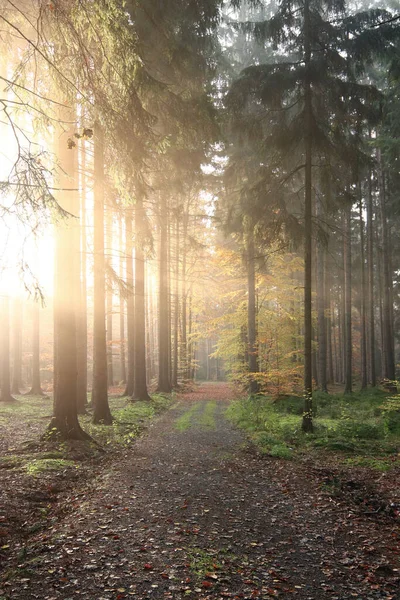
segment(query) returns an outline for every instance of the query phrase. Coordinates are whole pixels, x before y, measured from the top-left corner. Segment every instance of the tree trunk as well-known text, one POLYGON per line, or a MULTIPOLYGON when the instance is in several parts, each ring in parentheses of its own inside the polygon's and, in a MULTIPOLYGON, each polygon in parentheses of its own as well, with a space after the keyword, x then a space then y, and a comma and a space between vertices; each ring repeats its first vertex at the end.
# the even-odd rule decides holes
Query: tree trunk
POLYGON ((135 218, 135 226, 136 230, 135 241, 135 313, 134 363, 134 383, 133 400, 148 401, 150 397, 147 390, 146 373, 146 347, 145 324, 145 266, 144 247, 145 211, 143 204, 143 200, 139 192, 136 203, 135 218))
POLYGON ((22 378, 22 304, 20 298, 15 298, 13 302, 13 309, 12 330, 13 342, 12 349, 13 363, 11 389, 11 393, 17 395, 21 394, 22 378))
POLYGON ((168 241, 167 237, 168 225, 168 220, 167 205, 165 196, 161 193, 160 202, 159 227, 160 234, 159 249, 159 320, 158 324, 159 328, 159 358, 158 381, 157 392, 169 393, 172 389, 169 374, 169 331, 168 298, 168 264, 167 247, 168 241))
POLYGON ((379 194, 379 203, 381 227, 381 234, 383 270, 383 304, 382 308, 383 312, 383 350, 385 358, 384 363, 384 378, 393 392, 397 389, 395 383, 395 376, 394 342, 393 335, 391 314, 392 316, 392 308, 390 303, 392 296, 392 275, 390 271, 390 261, 388 227, 386 213, 386 204, 384 180, 382 161, 380 151, 378 151, 378 172, 379 194))
POLYGON ((113 355, 113 285, 111 276, 112 260, 113 218, 113 208, 111 202, 109 202, 106 207, 106 234, 107 246, 105 251, 106 257, 106 263, 108 274, 106 281, 106 328, 107 350, 107 373, 108 387, 113 386, 114 382, 113 355))
POLYGON ((88 348, 87 337, 88 326, 87 325, 87 240, 86 195, 87 191, 86 180, 86 149, 82 143, 83 147, 81 151, 81 164, 80 227, 80 263, 81 275, 78 317, 77 354, 78 354, 77 365, 78 372, 77 387, 77 406, 79 415, 86 413, 88 380, 87 369, 87 352, 88 348))
POLYGON ((181 318, 181 360, 182 370, 187 378, 187 371, 188 367, 187 362, 188 358, 187 337, 187 294, 186 267, 187 259, 186 252, 188 217, 186 211, 183 216, 183 228, 182 251, 183 252, 182 259, 182 295, 181 318))
POLYGON ((361 322, 361 389, 364 390, 367 386, 367 359, 366 336, 366 297, 367 293, 365 273, 365 258, 364 235, 363 209, 362 204, 361 189, 359 184, 359 209, 360 231, 360 247, 361 269, 361 310, 360 314, 361 322))
POLYGON ((127 209, 125 217, 126 241, 126 280, 128 292, 127 303, 127 377, 126 386, 123 396, 133 396, 134 386, 135 340, 135 305, 134 286, 133 263, 133 242, 132 219, 132 212, 127 209))
POLYGON ((32 309, 32 381, 30 391, 25 395, 45 396, 45 395, 41 387, 40 364, 40 308, 38 302, 34 302, 32 309))
MULTIPOLYGON (((325 310, 326 305, 325 292, 325 265, 326 255, 323 241, 319 237, 316 242, 316 259, 317 281, 317 321, 318 327, 317 331, 318 351, 318 363, 317 367, 318 377, 318 383, 319 389, 323 392, 327 392, 327 336, 325 310)), ((316 218, 320 217, 322 212, 321 203, 317 193, 316 204, 316 218)))
MULTIPOLYGON (((126 384, 126 363, 125 342, 126 344, 125 335, 125 300, 121 284, 119 296, 120 320, 120 329, 119 333, 120 341, 120 384, 126 384)), ((124 271, 124 263, 123 254, 124 250, 123 237, 123 219, 120 213, 119 222, 119 238, 120 242, 119 253, 119 275, 121 282, 126 277, 124 271)))
POLYGON ((257 350, 257 337, 256 314, 256 291, 255 260, 254 233, 251 225, 247 234, 246 262, 247 272, 247 285, 248 297, 247 316, 248 360, 249 382, 249 394, 257 394, 259 391, 259 386, 255 374, 259 372, 257 350))
POLYGON ((345 270, 344 274, 345 282, 345 330, 344 334, 345 342, 345 394, 352 394, 352 306, 352 291, 351 287, 352 283, 351 262, 351 205, 350 201, 345 209, 345 224, 343 240, 344 244, 343 248, 344 252, 344 258, 345 270))
POLYGON ((104 226, 104 135, 101 124, 96 121, 94 129, 94 282, 93 286, 94 294, 93 309, 94 313, 93 330, 93 371, 92 402, 94 410, 92 422, 110 425, 113 421, 108 402, 107 361, 106 329, 105 282, 104 226))
POLYGON ((179 324, 179 256, 180 258, 179 245, 180 242, 179 237, 180 229, 179 222, 179 218, 177 215, 176 222, 176 244, 175 253, 176 251, 175 260, 175 278, 174 311, 174 323, 173 346, 173 369, 172 384, 175 388, 178 384, 178 346, 179 324))
POLYGON ((303 432, 313 432, 312 397, 313 390, 312 379, 312 129, 312 101, 310 65, 311 61, 311 44, 310 39, 311 33, 309 0, 305 0, 304 5, 304 55, 306 74, 305 78, 304 97, 305 131, 305 185, 304 230, 305 234, 304 245, 304 411, 302 425, 303 432))
POLYGON ((373 257, 374 253, 373 232, 373 209, 372 186, 372 172, 369 173, 367 207, 367 253, 368 275, 368 301, 367 305, 368 333, 369 381, 372 387, 376 387, 376 374, 375 351, 375 314, 374 291, 374 261, 373 257))
POLYGON ((10 325, 9 302, 9 296, 3 296, 2 301, 1 319, 2 323, 1 332, 1 380, 0 403, 10 403, 16 401, 11 392, 10 354, 10 325))
MULTIPOLYGON (((76 233, 69 219, 64 219, 56 223, 54 306, 54 402, 53 417, 44 437, 60 437, 64 439, 70 439, 91 440, 90 436, 82 430, 78 420, 77 407, 77 306, 80 282, 79 265, 79 246, 76 233)), ((74 169, 74 150, 68 150, 68 139, 74 132, 63 132, 59 137, 59 157, 62 170, 60 174, 59 183, 59 188, 77 187, 76 183, 72 186, 69 176, 76 176, 74 169)), ((65 192, 59 201, 63 209, 73 214, 77 203, 74 192, 65 192)), ((70 110, 66 109, 66 114, 62 115, 62 122, 74 121, 74 117, 70 110)))

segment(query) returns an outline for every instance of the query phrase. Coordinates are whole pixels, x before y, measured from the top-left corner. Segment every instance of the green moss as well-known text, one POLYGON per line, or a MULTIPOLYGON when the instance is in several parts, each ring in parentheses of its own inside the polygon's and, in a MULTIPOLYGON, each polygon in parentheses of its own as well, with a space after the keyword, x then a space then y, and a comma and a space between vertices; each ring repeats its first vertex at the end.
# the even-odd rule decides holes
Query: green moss
POLYGON ((78 468, 78 465, 74 462, 70 460, 60 459, 33 459, 33 460, 26 462, 23 467, 29 475, 34 476, 47 471, 61 471, 67 468, 78 468))

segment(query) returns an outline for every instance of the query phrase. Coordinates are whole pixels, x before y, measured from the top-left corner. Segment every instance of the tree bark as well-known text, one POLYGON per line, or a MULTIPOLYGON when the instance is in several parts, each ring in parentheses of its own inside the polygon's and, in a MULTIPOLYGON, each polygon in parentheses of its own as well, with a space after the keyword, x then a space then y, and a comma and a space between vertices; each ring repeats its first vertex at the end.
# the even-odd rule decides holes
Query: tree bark
MULTIPOLYGON (((74 229, 70 223, 70 219, 64 219, 56 224, 55 278, 54 293, 54 401, 53 416, 44 437, 60 437, 64 439, 70 439, 91 440, 90 436, 82 430, 78 419, 77 406, 77 305, 80 281, 79 272, 79 247, 74 229)), ((58 154, 62 170, 59 179, 59 188, 77 187, 77 184, 71 185, 70 177, 75 177, 73 150, 68 150, 68 139, 74 132, 63 132, 59 137, 59 145, 58 154)), ((58 200, 63 209, 73 214, 76 207, 75 192, 65 192, 58 200)), ((65 114, 60 115, 63 122, 70 122, 74 120, 73 112, 65 108, 65 114)))
POLYGON ((382 308, 383 312, 383 350, 385 358, 384 363, 384 379, 387 381, 393 392, 397 390, 395 383, 395 376, 394 341, 392 327, 392 321, 391 317, 392 313, 391 301, 392 295, 392 275, 390 271, 390 261, 388 227, 386 213, 386 202, 382 158, 378 150, 378 172, 379 194, 379 203, 381 227, 382 258, 383 266, 383 283, 382 298, 383 304, 382 308))
MULTIPOLYGON (((317 291, 317 318, 318 364, 317 368, 318 376, 318 383, 319 389, 323 392, 328 392, 327 385, 327 332, 325 310, 326 305, 325 292, 325 266, 326 254, 323 241, 318 237, 316 243, 317 291)), ((321 202, 317 194, 316 205, 316 218, 320 217, 322 212, 321 202)))
POLYGON ((32 309, 32 381, 30 390, 25 395, 45 396, 45 395, 41 387, 40 364, 40 308, 38 302, 34 302, 32 309))
POLYGON ((176 227, 175 270, 174 309, 174 323, 173 346, 173 369, 172 384, 175 388, 178 384, 178 356, 179 316, 179 262, 180 254, 179 249, 180 239, 180 225, 179 218, 177 215, 176 222, 176 227))
MULTIPOLYGON (((120 328, 119 332, 120 342, 120 384, 126 384, 126 357, 125 346, 126 342, 125 337, 125 300, 121 284, 120 289, 119 298, 120 320, 120 328)), ((123 220, 122 214, 120 214, 119 221, 119 238, 120 242, 119 251, 119 277, 122 282, 126 277, 124 267, 124 261, 123 256, 124 250, 123 233, 124 235, 123 220)))
POLYGON ((143 199, 139 193, 136 201, 135 220, 135 227, 136 231, 135 240, 135 324, 134 353, 134 383, 133 400, 146 401, 151 400, 147 390, 146 373, 146 347, 145 324, 145 264, 144 247, 145 211, 143 204, 143 199))
POLYGON ((126 280, 128 292, 127 302, 126 300, 127 308, 127 378, 124 396, 132 396, 134 391, 135 335, 135 305, 134 286, 133 263, 133 241, 132 218, 132 213, 130 209, 126 211, 125 218, 126 240, 126 280))
POLYGON ((11 392, 10 354, 10 324, 9 301, 9 296, 3 296, 2 301, 1 319, 2 323, 1 332, 1 380, 0 403, 11 403, 16 401, 11 392))
POLYGON ((87 400, 88 374, 87 373, 87 352, 88 348, 87 337, 88 328, 87 323, 87 234, 86 211, 86 196, 87 192, 86 177, 86 170, 87 166, 86 159, 86 149, 83 141, 81 151, 81 178, 80 211, 80 268, 81 272, 80 291, 78 316, 77 355, 78 353, 77 366, 78 371, 77 380, 77 406, 79 414, 85 414, 86 410, 87 400))
POLYGON ((104 230, 104 135, 101 124, 96 121, 94 129, 94 282, 93 286, 94 294, 93 309, 94 313, 93 330, 93 371, 92 402, 94 410, 92 422, 110 425, 113 421, 108 402, 106 327, 105 279, 104 230))
POLYGON ((22 380, 22 304, 20 298, 15 298, 13 302, 12 334, 13 338, 12 352, 13 360, 12 376, 11 389, 11 393, 17 395, 21 394, 22 380))
POLYGON ((110 273, 112 266, 112 246, 113 212, 113 208, 110 200, 106 207, 106 233, 105 237, 107 244, 105 251, 106 255, 106 265, 108 272, 108 276, 106 279, 106 328, 107 350, 107 373, 108 387, 112 386, 114 382, 113 355, 113 285, 110 273))
POLYGON ((372 174, 370 170, 368 181, 367 214, 367 253, 368 275, 368 301, 367 305, 368 331, 369 381, 372 387, 376 387, 376 373, 375 350, 375 313, 374 290, 374 243, 373 210, 372 185, 372 174))
POLYGON ((306 74, 305 78, 304 97, 305 131, 305 176, 304 239, 304 409, 302 425, 303 432, 313 432, 312 397, 313 392, 312 373, 312 101, 310 65, 311 61, 311 40, 310 9, 309 0, 305 0, 304 5, 304 55, 306 74))
POLYGON ((248 303, 247 308, 247 324, 248 358, 249 384, 249 394, 257 394, 259 391, 259 386, 255 374, 259 372, 257 350, 257 337, 256 314, 256 288, 255 265, 254 233, 251 224, 247 233, 246 256, 247 278, 248 303))
POLYGON ((364 233, 363 210, 362 204, 361 189, 359 184, 359 209, 360 231, 360 247, 361 269, 361 309, 360 313, 361 323, 361 389, 364 390, 367 386, 367 358, 366 335, 366 300, 367 292, 365 272, 365 260, 364 233))
POLYGON ((344 274, 345 282, 345 333, 345 391, 344 389, 345 394, 352 394, 352 306, 352 291, 351 287, 352 283, 352 274, 351 270, 352 266, 351 261, 351 204, 350 201, 345 209, 345 226, 343 239, 344 247, 344 258, 345 270, 344 274))
POLYGON ((168 238, 167 240, 168 222, 167 203, 164 194, 161 194, 160 201, 159 224, 159 230, 160 234, 159 247, 159 319, 158 323, 159 329, 159 341, 158 352, 159 356, 157 392, 169 393, 172 389, 169 374, 169 327, 168 294, 168 259, 167 250, 168 238))

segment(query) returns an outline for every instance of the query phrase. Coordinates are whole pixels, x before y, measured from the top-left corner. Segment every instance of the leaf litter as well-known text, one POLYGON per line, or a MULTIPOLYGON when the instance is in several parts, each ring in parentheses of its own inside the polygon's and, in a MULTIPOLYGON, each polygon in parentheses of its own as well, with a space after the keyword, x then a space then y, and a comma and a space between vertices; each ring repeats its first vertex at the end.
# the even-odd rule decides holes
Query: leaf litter
POLYGON ((314 465, 259 456, 248 448, 242 435, 224 419, 224 412, 233 390, 228 384, 204 384, 181 395, 178 405, 160 418, 139 441, 117 455, 87 483, 81 482, 61 498, 57 510, 42 498, 42 507, 51 511, 47 531, 40 530, 13 542, 12 547, 0 549, 4 562, 0 598, 36 599, 47 600, 82 598, 97 600, 196 598, 200 600, 216 599, 287 598, 310 600, 367 600, 399 598, 400 538, 397 522, 388 515, 373 518, 345 495, 334 495, 323 485, 326 475, 314 465), (191 426, 178 432, 174 425, 190 408, 193 403, 199 403, 199 409, 191 412, 191 426), (214 400, 217 404, 214 416, 215 427, 204 426, 203 410, 214 400))

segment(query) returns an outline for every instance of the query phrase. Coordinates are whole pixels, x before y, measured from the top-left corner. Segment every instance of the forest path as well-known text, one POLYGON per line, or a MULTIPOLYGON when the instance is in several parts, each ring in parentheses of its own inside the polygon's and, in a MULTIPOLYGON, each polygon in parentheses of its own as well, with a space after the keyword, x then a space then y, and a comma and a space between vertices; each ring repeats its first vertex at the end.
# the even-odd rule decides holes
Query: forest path
MULTIPOLYGON (((382 526, 357 516, 322 492, 319 484, 302 471, 302 465, 280 460, 258 457, 247 449, 243 435, 229 424, 223 415, 233 390, 226 384, 203 384, 194 392, 181 396, 178 403, 151 426, 148 432, 122 455, 107 473, 98 477, 90 491, 76 499, 74 510, 47 532, 45 540, 39 539, 26 558, 32 568, 4 592, 7 598, 52 600, 81 598, 104 600, 180 598, 213 599, 287 598, 317 600, 400 598, 388 582, 394 572, 373 540, 382 538, 382 526)), ((395 543, 388 526, 386 538, 395 543)))

